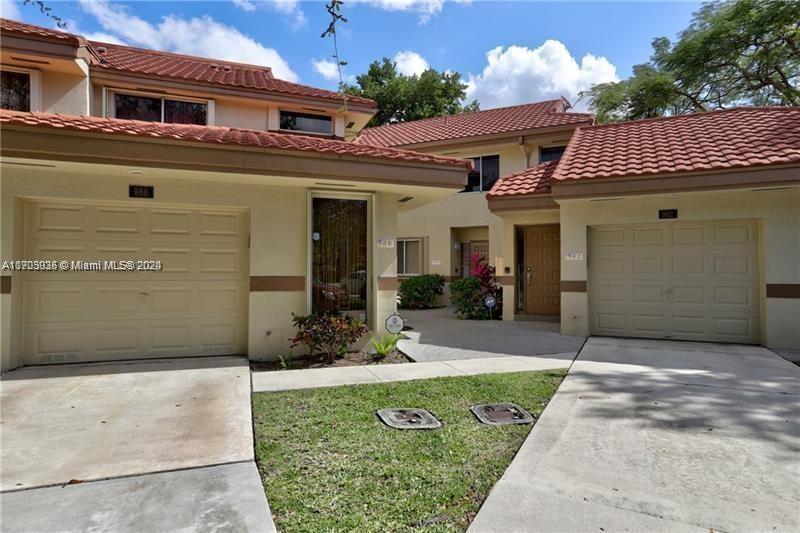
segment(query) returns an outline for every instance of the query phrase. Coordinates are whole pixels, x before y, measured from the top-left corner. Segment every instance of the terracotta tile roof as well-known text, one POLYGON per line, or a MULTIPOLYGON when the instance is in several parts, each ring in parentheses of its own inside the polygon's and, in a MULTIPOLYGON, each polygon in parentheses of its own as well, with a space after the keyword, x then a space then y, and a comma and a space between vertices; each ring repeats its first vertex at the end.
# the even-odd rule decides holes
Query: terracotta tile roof
POLYGON ((558 164, 558 161, 549 161, 510 175, 503 177, 497 181, 487 195, 488 199, 506 196, 548 195, 551 191, 551 184, 554 172, 558 164))
MULTIPOLYGON (((244 88, 331 101, 341 102, 342 98, 337 92, 316 88, 286 81, 275 78, 269 67, 236 63, 228 61, 137 48, 100 42, 89 41, 100 61, 94 68, 104 70, 124 72, 197 83, 244 88)), ((348 102, 376 109, 377 104, 369 99, 348 95, 348 102)))
POLYGON ((792 163, 800 163, 800 107, 764 107, 760 108, 739 108, 701 113, 579 128, 572 137, 555 173, 555 180, 565 180, 654 175, 730 169, 792 163))
MULTIPOLYGON (((266 66, 251 65, 215 59, 177 54, 86 40, 81 36, 61 31, 28 24, 0 17, 0 32, 25 35, 70 43, 76 45, 88 45, 99 61, 92 67, 96 69, 131 73, 196 83, 260 90, 275 93, 328 101, 341 102, 342 98, 337 92, 285 81, 274 77, 270 68, 266 66), (98 48, 106 50, 99 53, 98 48)), ((353 96, 348 96, 348 102, 362 107, 377 108, 377 103, 370 99, 353 96)))
POLYGON ((518 132, 542 128, 593 123, 594 115, 585 113, 569 113, 563 111, 566 100, 560 99, 527 104, 400 123, 364 129, 354 142, 383 146, 406 146, 416 144, 518 132))
POLYGON ((392 148, 353 144, 349 142, 330 139, 226 127, 163 123, 81 116, 0 110, 0 126, 24 126, 77 131, 91 133, 228 145, 234 145, 300 152, 312 152, 402 162, 428 164, 472 169, 472 161, 426 154, 392 148))
POLYGON ((4 18, 0 18, 0 33, 9 33, 41 38, 49 40, 61 41, 75 45, 86 44, 84 37, 66 32, 28 24, 13 20, 4 18))

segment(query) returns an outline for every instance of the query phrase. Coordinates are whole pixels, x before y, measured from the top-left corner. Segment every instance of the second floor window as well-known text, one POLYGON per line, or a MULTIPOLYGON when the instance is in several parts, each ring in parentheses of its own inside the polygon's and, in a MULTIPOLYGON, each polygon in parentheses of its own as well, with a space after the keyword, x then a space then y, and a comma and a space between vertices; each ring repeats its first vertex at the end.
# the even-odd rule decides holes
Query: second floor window
POLYGON ((492 155, 473 158, 473 162, 474 170, 469 173, 467 185, 461 192, 477 192, 481 191, 486 192, 490 190, 492 186, 500 176, 500 169, 499 164, 500 160, 499 155, 492 155))
POLYGON ((206 125, 208 120, 207 103, 193 102, 148 96, 114 93, 114 118, 159 122, 206 125))
POLYGON ((280 111, 280 129, 282 130, 329 135, 333 134, 332 116, 318 115, 286 111, 280 111))
POLYGON ((19 111, 31 111, 31 78, 29 73, 22 72, 3 70, 0 73, 0 83, 1 87, 0 106, 3 109, 19 111))
POLYGON ((554 147, 544 147, 540 149, 540 155, 539 162, 542 163, 551 161, 555 161, 559 160, 562 156, 567 146, 556 146, 554 147))

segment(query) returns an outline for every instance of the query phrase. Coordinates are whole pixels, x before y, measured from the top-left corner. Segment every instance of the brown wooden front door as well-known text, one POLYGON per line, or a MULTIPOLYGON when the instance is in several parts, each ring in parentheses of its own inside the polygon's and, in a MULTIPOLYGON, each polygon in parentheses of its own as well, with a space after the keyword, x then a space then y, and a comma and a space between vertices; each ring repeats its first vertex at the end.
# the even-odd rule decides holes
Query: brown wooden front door
POLYGON ((525 313, 533 315, 560 315, 560 225, 543 225, 541 226, 527 226, 524 230, 524 265, 525 313))

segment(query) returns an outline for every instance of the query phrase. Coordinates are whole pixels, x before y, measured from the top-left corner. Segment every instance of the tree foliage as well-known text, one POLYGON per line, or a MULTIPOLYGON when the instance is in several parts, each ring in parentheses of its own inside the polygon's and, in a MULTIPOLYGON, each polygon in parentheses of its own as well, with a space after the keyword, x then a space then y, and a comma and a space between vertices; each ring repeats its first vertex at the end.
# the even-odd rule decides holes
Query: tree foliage
POLYGON ((674 43, 663 36, 652 41, 653 52, 649 63, 635 66, 631 77, 623 81, 595 85, 585 93, 600 122, 637 119, 746 105, 800 105, 800 2, 783 0, 730 0, 706 4, 694 14, 691 24, 682 32, 674 43))
POLYGON ((355 85, 348 85, 345 89, 346 93, 373 99, 378 103, 378 111, 368 125, 373 126, 460 113, 466 111, 478 110, 478 102, 474 101, 466 105, 462 104, 466 94, 466 86, 459 73, 447 71, 441 72, 431 68, 418 75, 404 75, 398 72, 394 61, 384 57, 382 60, 371 63, 366 73, 357 76, 355 85))

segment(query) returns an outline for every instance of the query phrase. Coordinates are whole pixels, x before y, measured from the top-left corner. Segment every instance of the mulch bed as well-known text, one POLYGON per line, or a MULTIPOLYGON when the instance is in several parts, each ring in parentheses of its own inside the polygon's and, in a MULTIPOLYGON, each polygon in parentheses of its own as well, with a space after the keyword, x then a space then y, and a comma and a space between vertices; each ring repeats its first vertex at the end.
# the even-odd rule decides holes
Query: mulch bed
POLYGON ((266 371, 276 371, 292 369, 302 369, 357 366, 389 364, 400 364, 413 362, 400 352, 396 350, 388 354, 383 358, 379 358, 363 350, 356 352, 349 352, 344 356, 331 363, 324 357, 320 356, 308 357, 304 355, 299 355, 289 359, 285 359, 283 363, 279 361, 262 362, 258 361, 250 361, 251 370, 255 372, 266 371))

